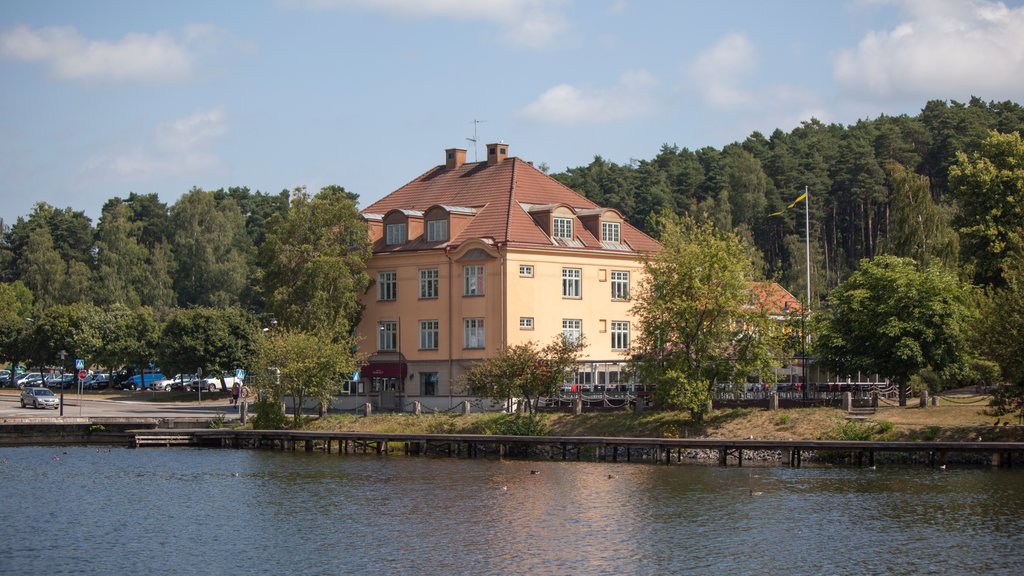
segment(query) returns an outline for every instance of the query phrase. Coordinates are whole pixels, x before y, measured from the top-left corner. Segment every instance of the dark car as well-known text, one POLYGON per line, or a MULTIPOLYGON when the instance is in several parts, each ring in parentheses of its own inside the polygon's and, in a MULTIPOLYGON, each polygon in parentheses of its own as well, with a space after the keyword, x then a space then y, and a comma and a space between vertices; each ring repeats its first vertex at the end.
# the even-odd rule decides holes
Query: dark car
POLYGON ((84 389, 95 390, 102 390, 110 387, 110 378, 109 374, 101 373, 95 373, 87 378, 84 384, 84 389))

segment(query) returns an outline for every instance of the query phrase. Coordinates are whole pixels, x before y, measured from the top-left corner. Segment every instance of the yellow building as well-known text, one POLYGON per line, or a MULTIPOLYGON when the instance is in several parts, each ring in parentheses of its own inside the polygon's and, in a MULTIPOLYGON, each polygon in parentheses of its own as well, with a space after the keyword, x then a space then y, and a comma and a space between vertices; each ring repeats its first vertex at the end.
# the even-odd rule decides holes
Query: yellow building
POLYGON ((628 223, 619 211, 601 207, 539 171, 528 162, 508 155, 508 144, 488 144, 486 161, 467 163, 465 149, 447 149, 445 161, 363 210, 375 246, 367 270, 376 283, 364 297, 365 310, 359 329, 360 353, 369 360, 361 369, 360 394, 379 394, 383 408, 396 401, 463 394, 461 375, 478 360, 495 356, 501 347, 531 340, 544 346, 559 334, 585 337, 587 345, 577 383, 596 387, 618 384, 631 340, 636 337, 631 296, 639 286, 643 256, 659 249, 659 243, 628 223))

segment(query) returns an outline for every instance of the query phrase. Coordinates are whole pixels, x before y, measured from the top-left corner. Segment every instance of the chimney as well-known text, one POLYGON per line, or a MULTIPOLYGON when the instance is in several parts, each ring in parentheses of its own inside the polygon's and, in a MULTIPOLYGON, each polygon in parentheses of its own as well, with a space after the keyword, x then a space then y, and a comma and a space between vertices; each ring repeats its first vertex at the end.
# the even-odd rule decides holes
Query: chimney
POLYGON ((508 156, 508 145, 504 143, 487 144, 487 165, 493 165, 498 164, 505 160, 508 156))
POLYGON ((453 169, 458 168, 464 164, 466 160, 466 149, 450 148, 446 150, 446 161, 445 165, 447 169, 453 169))

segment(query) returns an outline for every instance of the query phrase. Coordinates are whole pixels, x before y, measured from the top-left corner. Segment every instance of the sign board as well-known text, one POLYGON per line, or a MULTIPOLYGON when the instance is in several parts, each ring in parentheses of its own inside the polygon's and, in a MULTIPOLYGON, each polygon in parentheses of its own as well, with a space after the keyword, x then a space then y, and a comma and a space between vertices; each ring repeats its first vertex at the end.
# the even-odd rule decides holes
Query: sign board
POLYGON ((80 359, 76 359, 75 364, 75 369, 78 370, 83 370, 85 366, 84 361, 85 360, 80 359))
POLYGON ((87 378, 88 374, 86 370, 82 369, 78 371, 78 379, 80 380, 84 380, 87 378))
POLYGON ((352 381, 359 381, 361 375, 359 371, 357 371, 353 373, 352 377, 352 381))
POLYGON ((246 371, 242 369, 236 369, 235 377, 238 379, 244 379, 246 375, 246 371))

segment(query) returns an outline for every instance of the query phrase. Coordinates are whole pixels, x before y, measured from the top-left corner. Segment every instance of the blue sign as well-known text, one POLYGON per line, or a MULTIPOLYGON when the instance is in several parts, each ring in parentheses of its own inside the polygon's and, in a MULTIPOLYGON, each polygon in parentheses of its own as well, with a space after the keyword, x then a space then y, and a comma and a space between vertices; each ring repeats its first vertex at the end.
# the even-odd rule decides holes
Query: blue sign
POLYGON ((352 381, 359 381, 361 375, 359 371, 357 371, 352 374, 352 381))
POLYGON ((76 359, 75 364, 75 369, 78 370, 82 370, 86 367, 85 366, 84 360, 80 359, 76 359))
POLYGON ((244 379, 246 375, 246 371, 242 369, 236 369, 236 372, 235 377, 238 379, 244 379))

